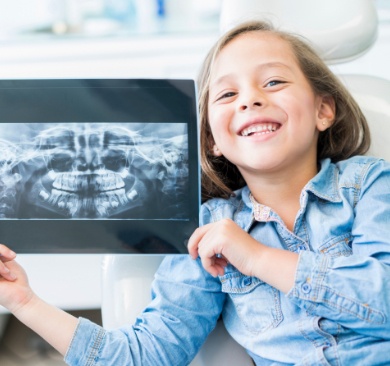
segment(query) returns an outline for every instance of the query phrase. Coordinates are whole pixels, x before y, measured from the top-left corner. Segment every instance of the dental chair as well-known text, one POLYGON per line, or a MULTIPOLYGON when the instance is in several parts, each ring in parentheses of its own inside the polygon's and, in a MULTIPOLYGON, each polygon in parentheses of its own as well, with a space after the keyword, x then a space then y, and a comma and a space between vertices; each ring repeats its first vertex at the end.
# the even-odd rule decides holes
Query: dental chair
MULTIPOLYGON (((245 20, 257 18, 270 20, 279 28, 303 35, 315 46, 326 62, 330 64, 349 61, 367 52, 376 40, 378 24, 376 9, 372 0, 331 0, 323 1, 301 0, 222 0, 220 24, 222 32, 245 20)), ((103 326, 107 329, 112 329, 127 323, 132 323, 150 300, 150 287, 154 274, 163 258, 163 255, 108 255, 104 257, 102 273, 102 312, 103 326)), ((376 77, 361 75, 342 75, 341 78, 360 104, 368 120, 372 133, 372 148, 368 154, 381 157, 390 160, 390 82, 376 77)), ((215 329, 210 335, 190 366, 247 366, 254 365, 242 347, 237 344, 226 331, 222 321, 218 321, 215 329)))

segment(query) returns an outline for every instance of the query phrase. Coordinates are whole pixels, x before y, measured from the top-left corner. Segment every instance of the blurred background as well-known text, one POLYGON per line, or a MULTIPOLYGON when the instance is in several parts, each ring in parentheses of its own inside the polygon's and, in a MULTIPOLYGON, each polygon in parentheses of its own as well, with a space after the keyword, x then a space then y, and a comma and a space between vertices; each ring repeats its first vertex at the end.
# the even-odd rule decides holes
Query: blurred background
MULTIPOLYGON (((200 64, 207 51, 219 35, 219 21, 224 0, 62 0, 0 0, 0 78, 70 78, 75 77, 92 78, 96 77, 113 78, 145 77, 150 78, 195 78, 200 64)), ((364 69, 365 73, 385 77, 390 75, 390 68, 384 67, 388 52, 381 52, 386 45, 390 20, 390 0, 371 0, 376 4, 381 25, 378 40, 373 48, 365 57, 340 67, 341 72, 355 72, 364 69)))
MULTIPOLYGON (((224 0, 0 0, 0 79, 69 78, 176 78, 195 79, 201 63, 207 52, 220 34, 220 15, 224 0)), ((33 255, 21 254, 19 260, 29 274, 31 283, 36 292, 48 301, 78 316, 83 316, 100 323, 101 289, 100 282, 102 255, 33 255)), ((28 365, 33 366, 64 365, 63 359, 41 339, 32 333, 0 307, 0 366, 28 365)), ((359 73, 390 79, 390 0, 373 0, 378 10, 379 30, 377 41, 369 51, 357 60, 330 66, 338 73, 359 73)))
POLYGON ((52 0, 0 0, 0 78, 69 77, 107 77, 111 78, 136 77, 161 77, 184 78, 194 77, 204 54, 218 34, 218 26, 221 0, 196 1, 192 0, 52 0))

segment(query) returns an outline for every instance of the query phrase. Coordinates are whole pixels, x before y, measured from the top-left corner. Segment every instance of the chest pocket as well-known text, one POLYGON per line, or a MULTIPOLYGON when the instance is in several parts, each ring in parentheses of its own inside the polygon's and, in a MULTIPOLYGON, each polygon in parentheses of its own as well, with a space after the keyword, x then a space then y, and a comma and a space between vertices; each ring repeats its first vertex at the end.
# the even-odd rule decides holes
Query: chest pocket
POLYGON ((235 271, 226 273, 225 275, 220 277, 223 292, 227 293, 241 321, 250 332, 257 334, 265 331, 271 328, 275 328, 283 319, 281 308, 279 291, 255 277, 246 276, 235 270, 235 271))
POLYGON ((350 256, 352 253, 352 249, 351 244, 352 240, 352 236, 350 233, 346 233, 323 243, 319 248, 320 252, 334 257, 345 256, 350 256))

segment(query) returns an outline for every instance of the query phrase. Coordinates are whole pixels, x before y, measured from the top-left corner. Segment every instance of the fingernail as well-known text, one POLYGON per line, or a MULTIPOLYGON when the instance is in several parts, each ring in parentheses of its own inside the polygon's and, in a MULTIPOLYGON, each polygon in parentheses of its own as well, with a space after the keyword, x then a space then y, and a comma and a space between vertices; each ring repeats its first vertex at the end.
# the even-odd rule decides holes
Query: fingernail
POLYGON ((8 274, 10 280, 16 280, 16 278, 17 278, 15 274, 11 273, 9 273, 9 276, 8 274))
POLYGON ((16 253, 14 251, 10 251, 10 255, 12 256, 16 256, 16 253))

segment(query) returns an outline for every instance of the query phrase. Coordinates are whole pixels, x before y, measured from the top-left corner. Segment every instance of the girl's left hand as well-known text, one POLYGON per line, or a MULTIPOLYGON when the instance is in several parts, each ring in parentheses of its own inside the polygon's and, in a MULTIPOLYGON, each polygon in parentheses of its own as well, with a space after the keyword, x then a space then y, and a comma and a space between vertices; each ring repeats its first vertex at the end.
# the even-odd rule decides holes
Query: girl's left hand
POLYGON ((256 271, 256 264, 260 256, 263 245, 254 239, 233 221, 229 219, 223 219, 223 220, 197 228, 189 240, 188 248, 190 256, 194 259, 200 257, 204 268, 214 277, 224 274, 224 269, 228 262, 235 267, 242 273, 249 276, 254 276, 256 271))

